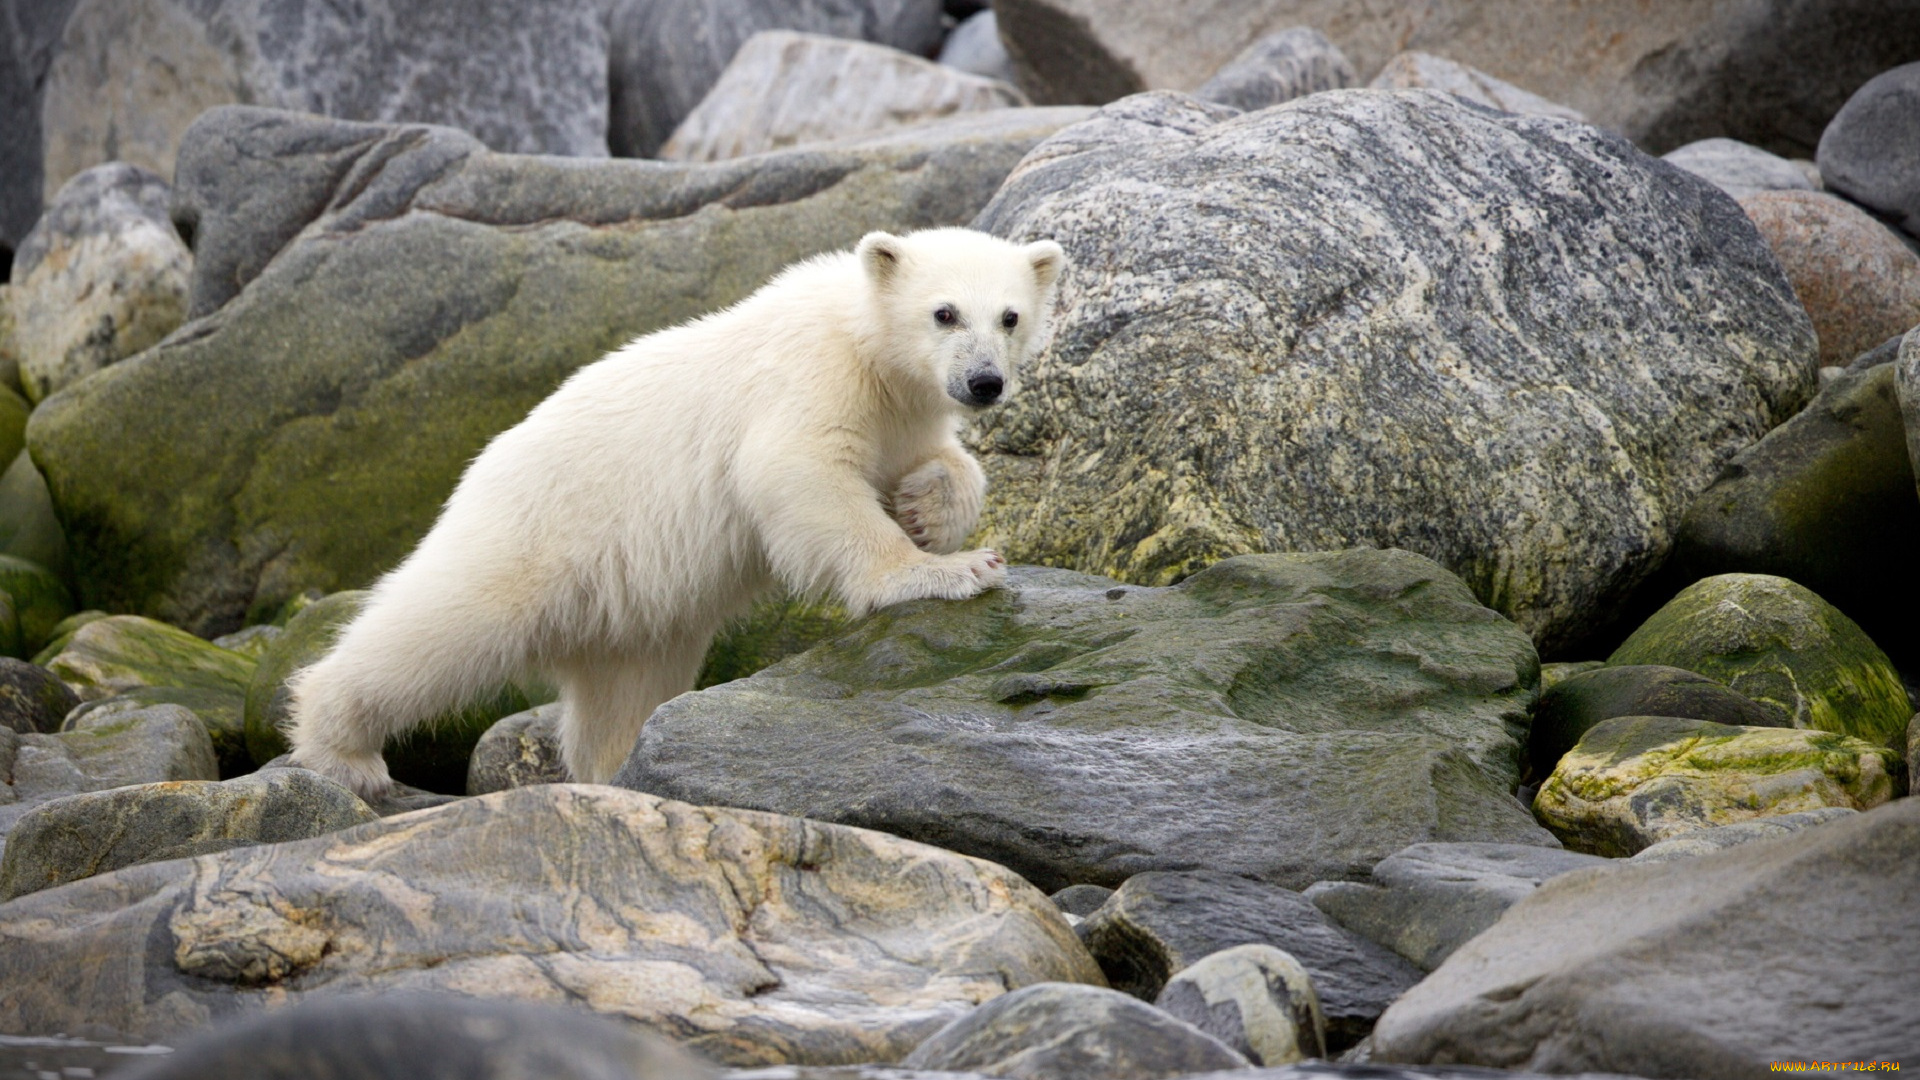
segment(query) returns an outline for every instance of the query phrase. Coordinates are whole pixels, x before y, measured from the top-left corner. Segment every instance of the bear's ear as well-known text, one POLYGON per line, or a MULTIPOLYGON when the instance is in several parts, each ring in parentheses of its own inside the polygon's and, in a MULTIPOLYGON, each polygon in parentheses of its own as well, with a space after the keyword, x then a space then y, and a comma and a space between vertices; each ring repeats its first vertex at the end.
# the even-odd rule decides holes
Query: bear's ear
POLYGON ((1050 293, 1066 265, 1066 256, 1061 246, 1052 240, 1041 240, 1028 245, 1023 250, 1031 265, 1038 285, 1043 295, 1050 293))
POLYGON ((881 231, 866 234, 856 247, 856 254, 871 281, 883 288, 889 285, 900 269, 903 255, 900 237, 881 231))

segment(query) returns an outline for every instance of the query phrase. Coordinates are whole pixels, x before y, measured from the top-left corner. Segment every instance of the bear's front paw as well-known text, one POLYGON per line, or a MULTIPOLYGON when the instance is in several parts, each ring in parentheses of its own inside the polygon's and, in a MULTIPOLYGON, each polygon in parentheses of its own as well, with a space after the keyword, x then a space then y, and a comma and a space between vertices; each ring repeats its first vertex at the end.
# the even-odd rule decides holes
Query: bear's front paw
POLYGON ((349 788, 364 801, 375 804, 392 792, 393 783, 384 759, 377 753, 368 755, 342 754, 311 745, 296 748, 286 763, 290 767, 305 768, 325 776, 349 788))
POLYGON ((885 581, 869 606, 877 608, 908 600, 929 598, 962 599, 971 597, 986 589, 1003 586, 1007 577, 1006 563, 998 553, 986 548, 928 558, 891 575, 885 581))
POLYGON ((936 459, 920 466, 901 480, 892 494, 891 503, 895 519, 913 542, 922 550, 943 555, 957 552, 977 522, 981 507, 981 497, 973 490, 978 484, 958 482, 946 464, 936 459))

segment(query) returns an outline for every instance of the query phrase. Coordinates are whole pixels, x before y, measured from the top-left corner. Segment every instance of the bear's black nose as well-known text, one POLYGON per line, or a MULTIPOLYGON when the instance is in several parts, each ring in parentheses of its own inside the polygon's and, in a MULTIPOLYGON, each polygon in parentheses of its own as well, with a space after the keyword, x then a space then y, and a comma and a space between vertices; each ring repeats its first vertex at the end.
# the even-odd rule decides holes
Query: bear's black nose
POLYGON ((997 374, 989 372, 981 372, 969 376, 967 380, 967 390, 976 403, 983 406, 993 404, 1000 396, 1004 387, 1003 379, 997 374))

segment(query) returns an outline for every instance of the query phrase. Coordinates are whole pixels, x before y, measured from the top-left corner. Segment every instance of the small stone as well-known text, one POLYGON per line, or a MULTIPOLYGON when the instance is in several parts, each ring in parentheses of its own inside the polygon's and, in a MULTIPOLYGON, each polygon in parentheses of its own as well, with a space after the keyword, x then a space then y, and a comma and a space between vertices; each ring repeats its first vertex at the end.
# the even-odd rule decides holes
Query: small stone
POLYGON ((966 17, 947 35, 937 59, 938 63, 972 74, 1010 84, 1015 83, 1015 75, 1011 61, 999 37, 996 17, 991 9, 984 9, 966 17))
POLYGON ((0 658, 0 725, 19 733, 50 733, 58 731, 64 718, 81 702, 71 689, 45 668, 11 657, 0 658))
POLYGON ((1389 950, 1342 929, 1299 893, 1227 874, 1212 872, 1149 872, 1131 878, 1077 929, 1115 988, 1146 1000, 1156 998, 1173 974, 1211 954, 1245 943, 1277 947, 1297 959, 1312 977, 1326 1023, 1327 1050, 1337 1052, 1361 1040, 1386 1006, 1421 977, 1419 971, 1389 950))
POLYGON ((1322 32, 1308 27, 1296 27, 1265 36, 1251 44, 1194 91, 1195 98, 1247 111, 1257 110, 1317 92, 1353 86, 1358 81, 1351 63, 1322 32))
POLYGON ((68 796, 39 805, 14 823, 0 861, 0 901, 132 865, 194 856, 245 845, 300 840, 379 820, 375 812, 341 785, 304 769, 283 769, 222 781, 178 781, 130 786, 68 796))
POLYGON ((1910 235, 1920 236, 1920 63, 1908 63, 1879 74, 1861 86, 1831 120, 1820 138, 1816 156, 1821 175, 1828 186, 1899 224, 1910 235))
POLYGON ((1561 757, 1576 745, 1587 730, 1615 716, 1665 716, 1698 719, 1740 726, 1791 726, 1780 710, 1764 706, 1699 673, 1657 665, 1623 665, 1601 668, 1571 677, 1543 694, 1536 705, 1527 750, 1529 769, 1526 782, 1537 783, 1550 774, 1561 757))
POLYGON ((168 218, 171 189, 158 175, 136 166, 116 162, 90 168, 65 183, 14 255, 10 304, 14 321, 11 352, 19 357, 21 382, 28 398, 37 402, 67 385, 149 347, 179 326, 185 315, 192 257, 168 218))
POLYGON ((1737 199, 1764 191, 1779 190, 1819 191, 1819 184, 1809 177, 1799 164, 1738 140, 1716 137, 1688 143, 1663 155, 1663 159, 1707 180, 1737 199))
POLYGON ((348 1078, 404 1077, 413 1080, 713 1080, 715 1069, 658 1034, 555 1005, 522 1001, 487 1001, 449 994, 399 993, 336 998, 309 1002, 214 1027, 181 1042, 175 1051, 115 1073, 116 1080, 341 1080, 348 1078))
POLYGON ((885 46, 781 30, 764 31, 747 40, 703 100, 682 121, 658 153, 665 160, 706 162, 873 134, 959 113, 1026 105, 1026 99, 1010 85, 964 73, 885 46))
POLYGON ((1616 717, 1591 729, 1542 785, 1534 803, 1535 815, 1571 849, 1606 856, 1630 856, 1658 842, 1702 828, 1828 807, 1866 810, 1892 799, 1905 762, 1892 748, 1828 731, 1742 727, 1665 717, 1616 717))
POLYGON ((471 757, 465 792, 469 797, 529 785, 566 782, 567 772, 560 756, 557 727, 562 706, 551 703, 503 717, 487 729, 475 744, 471 757))
POLYGON ((988 1001, 926 1039, 900 1063, 904 1068, 978 1073, 1015 1080, 1154 1080, 1210 1071, 1247 1068, 1249 1060, 1209 1034, 1129 996, 1099 987, 1054 983, 1026 987, 988 1001))
POLYGON ((96 709, 149 706, 166 704, 179 705, 191 711, 203 722, 213 743, 222 779, 253 772, 256 764, 246 749, 244 726, 244 697, 230 690, 206 687, 151 686, 134 688, 115 696, 82 703, 67 715, 65 723, 70 728, 81 717, 96 709))
POLYGON ((1320 882, 1306 890, 1307 898, 1345 928, 1390 949, 1427 971, 1435 970, 1454 951, 1493 924, 1510 907, 1530 894, 1543 882, 1566 872, 1610 864, 1605 858, 1574 852, 1521 845, 1482 843, 1429 843, 1413 845, 1375 865, 1369 882, 1320 882))
POLYGON ((96 701, 142 687, 197 688, 244 694, 254 673, 255 661, 162 622, 141 616, 117 615, 86 622, 78 627, 66 645, 45 665, 72 688, 82 701, 96 701))
POLYGON ((1803 829, 1857 816, 1860 811, 1843 807, 1828 807, 1762 818, 1686 832, 1643 849, 1626 860, 1631 863, 1660 862, 1709 854, 1745 843, 1778 837, 1803 829))
POLYGON ((1326 1058, 1325 1021, 1309 974, 1292 956, 1272 946, 1252 944, 1233 947, 1210 955, 1174 974, 1156 999, 1155 1006, 1217 1038, 1258 1066, 1278 1066, 1309 1058, 1326 1058))
POLYGON ((1785 578, 1756 574, 1723 574, 1693 583, 1648 619, 1609 657, 1609 666, 1646 664, 1678 667, 1702 674, 1775 711, 1793 726, 1851 735, 1884 746, 1905 724, 1912 711, 1904 685, 1889 659, 1850 618, 1809 590, 1785 578))
POLYGON ((1908 247, 1898 234, 1863 210, 1831 194, 1811 191, 1774 190, 1751 194, 1738 200, 1771 248, 1814 324, 1819 341, 1819 356, 1822 366, 1845 365, 1891 336, 1920 324, 1920 255, 1908 247))
POLYGON ((1396 56, 1385 65, 1369 84, 1372 89, 1397 90, 1423 89, 1445 92, 1475 104, 1515 114, 1541 116, 1584 122, 1588 119, 1579 111, 1552 101, 1467 65, 1419 51, 1407 51, 1396 56))
POLYGON ((1089 916, 1107 902, 1114 894, 1113 889, 1091 884, 1075 884, 1053 893, 1050 898, 1066 913, 1082 917, 1089 916))

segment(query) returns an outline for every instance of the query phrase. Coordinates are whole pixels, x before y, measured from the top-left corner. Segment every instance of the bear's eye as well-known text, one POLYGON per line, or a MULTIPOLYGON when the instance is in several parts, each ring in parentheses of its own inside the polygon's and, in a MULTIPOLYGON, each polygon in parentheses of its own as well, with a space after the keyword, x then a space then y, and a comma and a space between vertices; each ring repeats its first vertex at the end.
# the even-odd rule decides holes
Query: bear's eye
POLYGON ((1004 312, 1001 321, 1001 325, 1008 330, 1012 330, 1017 326, 1019 319, 1018 313, 1012 310, 1008 310, 1004 312))
POLYGON ((943 304, 935 309, 934 316, 935 322, 942 326, 953 326, 957 320, 957 313, 953 306, 943 304))

